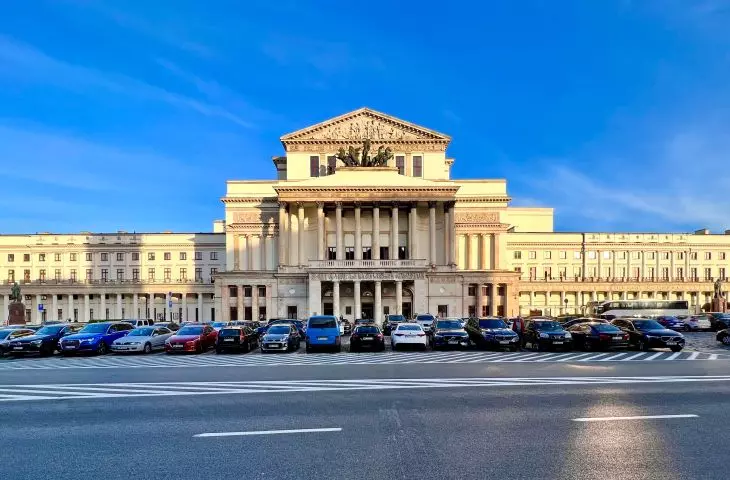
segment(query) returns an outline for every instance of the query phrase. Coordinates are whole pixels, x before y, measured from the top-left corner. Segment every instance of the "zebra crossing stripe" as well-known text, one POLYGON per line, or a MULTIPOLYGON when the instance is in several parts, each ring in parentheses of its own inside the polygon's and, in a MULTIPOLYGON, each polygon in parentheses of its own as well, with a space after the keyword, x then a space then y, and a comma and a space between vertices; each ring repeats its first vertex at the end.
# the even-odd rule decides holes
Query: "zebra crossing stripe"
POLYGON ((649 356, 649 357, 642 359, 645 361, 652 360, 662 355, 663 355, 664 352, 658 352, 654 354, 649 356))

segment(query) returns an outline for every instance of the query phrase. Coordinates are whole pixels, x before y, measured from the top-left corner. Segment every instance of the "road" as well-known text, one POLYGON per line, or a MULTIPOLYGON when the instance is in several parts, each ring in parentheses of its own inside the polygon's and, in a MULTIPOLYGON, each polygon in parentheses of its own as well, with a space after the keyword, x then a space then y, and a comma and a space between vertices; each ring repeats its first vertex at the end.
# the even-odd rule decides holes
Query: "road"
POLYGON ((724 479, 730 388, 730 360, 710 361, 483 363, 333 365, 189 366, 182 368, 91 368, 0 370, 0 393, 17 397, 2 403, 3 425, 0 434, 4 479, 46 478, 53 471, 53 478, 241 478, 364 478, 667 479, 724 479), (683 415, 675 418, 616 419, 649 415, 683 415))

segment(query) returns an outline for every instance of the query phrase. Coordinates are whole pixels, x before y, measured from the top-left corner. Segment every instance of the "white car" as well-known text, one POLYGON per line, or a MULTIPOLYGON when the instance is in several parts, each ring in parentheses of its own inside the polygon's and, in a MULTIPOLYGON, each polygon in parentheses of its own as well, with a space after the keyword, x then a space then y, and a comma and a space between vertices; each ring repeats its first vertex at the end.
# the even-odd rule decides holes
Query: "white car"
POLYGON ((685 317, 677 317, 683 322, 685 331, 711 330, 711 324, 710 319, 703 315, 692 315, 685 317))
POLYGON ((409 345, 419 347, 425 350, 428 344, 428 338, 423 328, 417 323, 400 323, 397 327, 391 334, 391 343, 393 350, 395 350, 404 345, 409 345))
POLYGON ((111 351, 115 353, 150 353, 154 350, 163 350, 165 347, 165 341, 174 334, 169 328, 158 326, 148 326, 133 329, 125 336, 115 340, 111 346, 111 351))
POLYGON ((432 328, 433 323, 436 319, 435 315, 429 314, 420 314, 416 316, 414 321, 422 327, 425 332, 430 332, 432 328))

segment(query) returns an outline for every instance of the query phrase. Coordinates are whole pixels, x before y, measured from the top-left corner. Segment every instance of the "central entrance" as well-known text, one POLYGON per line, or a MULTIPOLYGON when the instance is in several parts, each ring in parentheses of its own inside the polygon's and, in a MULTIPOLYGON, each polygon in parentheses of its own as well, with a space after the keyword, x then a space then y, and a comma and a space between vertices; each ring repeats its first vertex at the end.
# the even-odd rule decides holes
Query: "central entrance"
POLYGON ((374 307, 372 303, 363 303, 361 307, 362 309, 362 317, 357 316, 357 318, 368 319, 373 320, 374 318, 374 307))

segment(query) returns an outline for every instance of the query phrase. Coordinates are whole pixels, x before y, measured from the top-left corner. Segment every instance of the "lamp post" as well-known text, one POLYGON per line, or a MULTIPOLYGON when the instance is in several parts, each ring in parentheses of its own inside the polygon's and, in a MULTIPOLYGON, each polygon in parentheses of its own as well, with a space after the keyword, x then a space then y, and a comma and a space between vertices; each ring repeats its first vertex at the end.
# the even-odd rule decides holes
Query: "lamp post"
POLYGON ((565 314, 569 313, 567 311, 568 300, 566 297, 563 301, 565 305, 564 312, 565 314))

